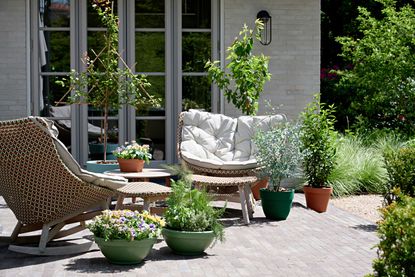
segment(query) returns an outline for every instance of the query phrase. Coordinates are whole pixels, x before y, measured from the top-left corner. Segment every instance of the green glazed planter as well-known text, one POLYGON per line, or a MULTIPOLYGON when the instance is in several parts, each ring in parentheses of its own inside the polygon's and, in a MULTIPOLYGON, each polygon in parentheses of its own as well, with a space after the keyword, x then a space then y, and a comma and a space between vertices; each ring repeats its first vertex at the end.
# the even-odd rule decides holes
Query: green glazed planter
POLYGON ((264 213, 266 218, 276 220, 285 220, 289 214, 291 209, 294 196, 294 191, 293 189, 285 191, 276 192, 265 189, 260 189, 261 202, 264 213))
POLYGON ((191 256, 196 255, 200 255, 210 246, 213 241, 215 237, 213 231, 197 232, 178 231, 165 228, 162 229, 162 234, 167 244, 172 251, 177 254, 182 255, 191 256))
POLYGON ((107 259, 110 263, 117 264, 122 264, 126 265, 133 264, 138 264, 142 262, 145 257, 149 254, 153 246, 156 241, 156 238, 147 239, 130 241, 124 240, 115 240, 105 241, 103 238, 95 237, 95 241, 103 254, 107 259))

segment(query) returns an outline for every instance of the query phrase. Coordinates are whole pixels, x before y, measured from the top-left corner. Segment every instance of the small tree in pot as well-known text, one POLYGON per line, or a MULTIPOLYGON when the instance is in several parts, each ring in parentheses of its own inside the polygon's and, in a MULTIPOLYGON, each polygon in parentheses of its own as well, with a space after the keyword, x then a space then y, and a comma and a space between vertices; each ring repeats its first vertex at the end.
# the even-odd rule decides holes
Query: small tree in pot
POLYGON ((104 47, 99 51, 91 50, 93 54, 93 58, 86 54, 82 60, 85 66, 85 71, 79 72, 72 70, 69 76, 69 80, 58 81, 63 87, 69 82, 69 90, 58 103, 64 103, 63 100, 72 91, 72 95, 68 97, 68 103, 73 104, 88 104, 95 108, 101 109, 104 115, 103 132, 101 141, 104 145, 104 164, 106 160, 108 133, 109 111, 118 109, 123 105, 128 104, 138 109, 149 105, 158 106, 161 101, 146 91, 150 84, 144 75, 136 75, 122 58, 118 48, 119 30, 119 18, 114 14, 112 1, 104 0, 95 0, 93 6, 106 30, 104 37, 104 47))
POLYGON ((303 168, 308 185, 304 187, 305 196, 308 207, 318 212, 326 212, 332 189, 327 182, 329 176, 335 165, 335 147, 336 133, 334 129, 335 118, 333 114, 334 110, 333 105, 327 106, 320 102, 320 96, 316 95, 313 102, 309 104, 301 115, 302 123, 301 133, 302 149, 304 155, 303 168))
POLYGON ((294 189, 285 189, 281 187, 281 183, 285 178, 301 177, 301 171, 299 167, 301 163, 302 156, 300 149, 301 144, 300 135, 300 125, 288 122, 286 122, 266 132, 258 132, 254 140, 254 142, 257 148, 256 157, 258 164, 261 169, 260 174, 269 179, 268 188, 260 189, 261 201, 264 213, 267 218, 279 220, 283 220, 287 218, 291 208, 294 195, 294 189))

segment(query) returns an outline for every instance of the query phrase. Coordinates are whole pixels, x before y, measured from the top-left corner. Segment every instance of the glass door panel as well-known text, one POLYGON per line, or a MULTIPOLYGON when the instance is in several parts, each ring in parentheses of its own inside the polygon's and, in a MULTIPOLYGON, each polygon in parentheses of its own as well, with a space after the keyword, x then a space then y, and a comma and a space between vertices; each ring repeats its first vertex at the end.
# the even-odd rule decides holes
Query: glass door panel
POLYGON ((201 109, 207 111, 211 111, 211 86, 209 81, 206 76, 184 76, 182 83, 182 110, 197 109, 201 109))
POLYGON ((166 143, 165 124, 165 120, 157 120, 151 119, 153 120, 136 120, 136 132, 137 130, 136 137, 138 142, 142 144, 147 144, 150 146, 150 150, 153 156, 151 160, 165 160, 166 146, 165 148, 166 143))
POLYGON ((136 65, 136 72, 165 72, 165 32, 136 32, 136 43, 135 47, 136 65))
POLYGON ((142 0, 140 1, 135 1, 135 24, 136 28, 164 28, 165 24, 165 0, 142 0))
POLYGON ((182 0, 182 28, 203 28, 201 29, 211 28, 211 0, 182 0))

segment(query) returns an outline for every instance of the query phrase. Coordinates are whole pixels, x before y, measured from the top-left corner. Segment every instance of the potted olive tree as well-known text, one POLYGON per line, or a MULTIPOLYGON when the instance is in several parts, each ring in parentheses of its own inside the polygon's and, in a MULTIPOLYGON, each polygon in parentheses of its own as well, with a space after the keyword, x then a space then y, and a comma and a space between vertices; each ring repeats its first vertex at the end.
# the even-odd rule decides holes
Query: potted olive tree
POLYGON ((265 216, 270 219, 280 220, 284 220, 288 217, 292 204, 294 196, 294 188, 285 189, 281 187, 282 181, 287 178, 300 177, 301 173, 300 167, 302 159, 300 133, 300 125, 295 123, 285 122, 266 132, 258 132, 254 138, 254 142, 257 148, 256 157, 260 170, 260 176, 268 178, 268 187, 260 189, 261 203, 265 216))
MULTIPOLYGON (((92 57, 85 55, 83 62, 85 66, 85 71, 79 72, 72 70, 69 76, 69 80, 60 81, 59 83, 64 86, 69 82, 69 89, 67 94, 72 93, 68 98, 67 103, 74 104, 88 104, 95 108, 102 110, 104 118, 103 123, 103 139, 102 137, 104 159, 98 163, 106 163, 108 135, 109 135, 108 120, 110 110, 118 110, 122 105, 127 104, 131 105, 137 109, 149 105, 157 106, 160 101, 152 95, 147 92, 146 88, 151 86, 144 75, 136 75, 122 58, 118 48, 119 30, 119 18, 114 14, 113 7, 113 2, 107 1, 94 1, 93 7, 99 16, 103 25, 106 27, 103 44, 103 48, 98 51, 92 49, 92 57)), ((63 104, 63 99, 58 102, 63 104)))
POLYGON ((268 70, 269 58, 263 55, 253 55, 254 39, 260 40, 260 34, 263 29, 263 23, 259 20, 255 20, 255 32, 244 25, 237 38, 227 50, 227 57, 228 63, 225 68, 230 72, 223 71, 219 65, 220 61, 208 61, 205 66, 208 71, 209 77, 218 87, 224 91, 224 94, 228 102, 231 102, 244 113, 248 115, 255 115, 258 109, 258 101, 260 94, 263 90, 265 82, 270 80, 271 76, 268 70))
POLYGON ((320 102, 320 97, 318 95, 314 97, 314 101, 309 104, 301 115, 302 121, 301 136, 303 157, 303 168, 307 184, 304 188, 307 206, 308 207, 318 212, 326 212, 332 189, 327 182, 329 176, 335 165, 335 147, 336 133, 334 129, 335 118, 333 114, 335 109, 332 105, 327 106, 320 102))
POLYGON ((166 225, 162 230, 162 234, 168 246, 174 253, 182 255, 201 255, 216 239, 220 241, 224 241, 224 228, 219 219, 224 212, 225 208, 220 209, 216 209, 210 205, 210 198, 205 191, 192 188, 192 179, 188 172, 169 167, 181 178, 176 182, 172 181, 172 192, 167 200, 168 207, 164 214, 166 225))

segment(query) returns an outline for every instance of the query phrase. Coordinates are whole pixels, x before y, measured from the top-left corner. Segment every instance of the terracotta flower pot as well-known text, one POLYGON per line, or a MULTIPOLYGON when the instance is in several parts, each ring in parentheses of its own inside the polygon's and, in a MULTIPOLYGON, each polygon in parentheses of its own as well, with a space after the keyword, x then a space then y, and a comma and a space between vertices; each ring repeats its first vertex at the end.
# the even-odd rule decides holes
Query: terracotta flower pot
POLYGON ((251 190, 255 200, 260 200, 261 198, 260 193, 260 189, 265 188, 267 187, 268 179, 266 178, 261 180, 260 180, 255 183, 251 188, 251 190))
POLYGON ((145 160, 133 159, 123 159, 117 158, 118 164, 119 162, 119 167, 121 172, 141 172, 143 169, 145 160))
POLYGON ((315 188, 308 186, 304 186, 303 190, 305 194, 306 201, 307 207, 313 210, 321 213, 322 212, 326 212, 331 193, 332 193, 332 187, 315 188))

